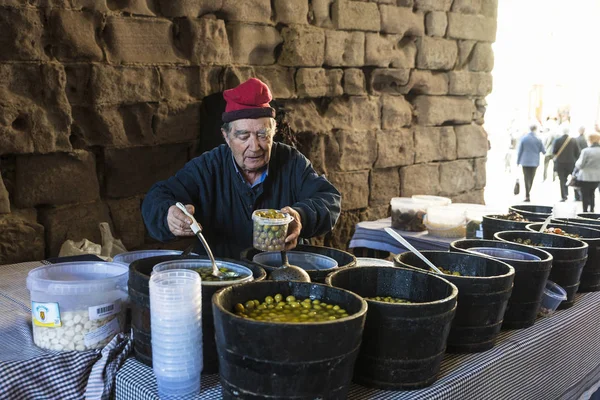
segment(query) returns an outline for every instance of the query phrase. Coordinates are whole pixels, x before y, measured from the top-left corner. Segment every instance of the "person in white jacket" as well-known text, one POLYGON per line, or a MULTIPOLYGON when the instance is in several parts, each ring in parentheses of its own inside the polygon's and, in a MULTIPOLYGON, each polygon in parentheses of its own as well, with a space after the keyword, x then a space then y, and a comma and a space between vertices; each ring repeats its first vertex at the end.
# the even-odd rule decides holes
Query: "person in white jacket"
POLYGON ((583 212, 594 212, 595 204, 595 190, 600 182, 600 133, 593 133, 587 136, 590 147, 583 149, 575 165, 577 181, 580 181, 582 196, 583 212))

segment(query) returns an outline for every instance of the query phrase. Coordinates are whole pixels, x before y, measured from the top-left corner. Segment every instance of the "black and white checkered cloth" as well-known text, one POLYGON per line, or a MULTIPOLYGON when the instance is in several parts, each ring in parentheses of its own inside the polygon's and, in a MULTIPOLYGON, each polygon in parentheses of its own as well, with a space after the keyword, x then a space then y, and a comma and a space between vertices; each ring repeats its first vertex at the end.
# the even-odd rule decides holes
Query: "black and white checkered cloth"
MULTIPOLYGON (((527 329, 501 332, 495 347, 487 352, 475 354, 447 354, 442 363, 438 381, 428 388, 412 391, 387 391, 371 389, 352 384, 347 398, 380 400, 395 399, 428 399, 493 400, 516 399, 522 400, 569 399, 587 399, 600 385, 600 296, 599 292, 577 296, 575 307, 555 313, 552 317, 538 320, 534 326, 527 329)), ((156 382, 152 369, 130 357, 116 375, 116 400, 158 400, 156 382)), ((202 376, 201 393, 191 399, 222 399, 218 375, 202 376)))
POLYGON ((58 352, 43 350, 34 345, 31 330, 31 310, 29 306, 29 293, 26 288, 25 281, 28 271, 46 263, 31 262, 18 264, 0 266, 0 399, 21 400, 68 400, 73 399, 106 400, 114 393, 114 379, 117 371, 131 351, 132 343, 127 335, 118 335, 103 349, 81 352, 58 352))

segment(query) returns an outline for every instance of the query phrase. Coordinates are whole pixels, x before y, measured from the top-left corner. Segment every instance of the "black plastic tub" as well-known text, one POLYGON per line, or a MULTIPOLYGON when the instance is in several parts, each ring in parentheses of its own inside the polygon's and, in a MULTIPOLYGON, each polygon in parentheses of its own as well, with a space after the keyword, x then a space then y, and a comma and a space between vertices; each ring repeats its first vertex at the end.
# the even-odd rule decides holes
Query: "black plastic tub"
POLYGON ((549 206, 533 205, 515 205, 510 207, 509 206, 509 211, 513 211, 521 215, 526 219, 533 222, 542 222, 546 220, 552 213, 553 207, 549 206))
MULTIPOLYGON (((135 261, 130 264, 128 289, 132 308, 132 324, 134 343, 134 354, 139 361, 151 366, 152 356, 150 311, 149 292, 149 279, 154 266, 162 262, 180 259, 179 255, 171 255, 146 258, 135 261)), ((214 335, 214 327, 212 313, 211 298, 214 293, 223 287, 202 285, 202 324, 203 346, 203 374, 212 374, 218 372, 218 360, 214 335)), ((226 261, 242 265, 252 270, 255 281, 265 280, 266 272, 259 265, 234 260, 217 258, 217 261, 226 261)), ((198 259, 207 260, 206 256, 189 256, 184 259, 198 259)))
POLYGON ((526 226, 532 222, 528 221, 523 222, 507 220, 506 219, 498 218, 498 215, 484 215, 482 221, 483 239, 489 240, 493 240, 496 232, 511 230, 524 230, 526 226))
POLYGON ((417 389, 431 385, 437 378, 441 361, 446 349, 446 341, 455 312, 458 290, 455 285, 437 275, 411 269, 392 267, 357 267, 339 269, 326 277, 327 284, 349 290, 363 297, 387 296, 409 300, 410 304, 393 304, 367 299, 368 309, 361 347, 355 367, 353 380, 361 385, 383 389, 417 389))
POLYGON ((263 281, 228 287, 218 292, 213 298, 213 310, 223 399, 346 399, 361 341, 368 304, 360 297, 348 291, 321 284, 297 282, 263 281), (235 305, 253 299, 263 299, 278 293, 285 296, 292 295, 299 299, 311 298, 338 305, 348 312, 348 317, 326 322, 300 323, 279 323, 253 320, 235 315, 232 311, 235 305))
POLYGON ((487 240, 467 239, 453 242, 450 246, 450 251, 459 252, 471 252, 477 248, 494 248, 497 254, 487 255, 511 265, 515 269, 514 286, 504 317, 502 328, 507 329, 520 329, 530 327, 535 323, 546 283, 552 267, 552 256, 546 251, 529 246, 506 242, 487 240), (525 253, 535 257, 527 257, 521 253, 525 253), (509 254, 513 251, 520 253, 509 254))
MULTIPOLYGON (((421 253, 435 265, 454 271, 460 272, 463 276, 443 275, 443 277, 458 287, 457 309, 447 341, 448 351, 466 353, 479 352, 491 349, 501 328, 506 307, 512 291, 515 272, 513 267, 503 262, 488 257, 468 254, 437 251, 425 251, 421 253)), ((395 265, 402 267, 415 268, 428 271, 428 266, 413 253, 407 252, 399 255, 395 258, 395 265)))
MULTIPOLYGON (((299 245, 293 249, 294 251, 318 254, 327 256, 336 260, 339 268, 356 266, 356 257, 350 253, 340 250, 321 246, 303 245, 299 245)), ((310 277, 312 282, 323 283, 325 282, 325 278, 332 270, 306 270, 310 277)), ((261 251, 253 248, 249 248, 240 253, 240 259, 247 262, 252 262, 254 256, 261 251)), ((276 269, 265 265, 260 265, 269 273, 276 269)))
POLYGON ((531 239, 534 244, 541 244, 541 246, 533 246, 552 254, 553 258, 552 268, 550 273, 549 280, 561 286, 567 293, 567 300, 563 301, 558 309, 563 309, 571 307, 574 303, 576 294, 579 286, 581 274, 584 266, 587 260, 588 244, 580 240, 558 235, 527 231, 507 231, 505 232, 498 232, 495 236, 497 240, 508 242, 515 242, 516 239, 531 239))
POLYGON ((579 216, 577 217, 589 219, 598 220, 600 219, 600 214, 596 213, 580 213, 576 215, 579 216))
POLYGON ((577 225, 587 227, 594 229, 600 229, 600 220, 591 219, 585 218, 552 218, 551 221, 553 223, 558 223, 568 225, 577 225))
MULTIPOLYGON (((596 229, 581 226, 577 226, 565 224, 549 224, 547 228, 559 228, 568 233, 580 235, 578 239, 583 241, 589 245, 588 252, 588 257, 580 278, 580 284, 577 292, 591 292, 600 290, 600 226, 596 229)), ((527 230, 538 232, 543 223, 527 225, 527 230)))

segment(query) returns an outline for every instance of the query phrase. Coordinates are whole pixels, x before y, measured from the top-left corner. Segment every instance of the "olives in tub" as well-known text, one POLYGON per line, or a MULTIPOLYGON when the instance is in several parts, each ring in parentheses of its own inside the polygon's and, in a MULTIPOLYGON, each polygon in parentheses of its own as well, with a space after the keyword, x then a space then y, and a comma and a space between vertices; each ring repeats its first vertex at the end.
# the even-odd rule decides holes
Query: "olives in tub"
POLYGON ((298 299, 293 296, 284 297, 280 293, 273 296, 267 296, 262 303, 258 300, 254 299, 248 300, 244 304, 240 303, 236 304, 233 311, 238 316, 259 321, 274 322, 290 322, 303 323, 331 321, 341 318, 347 317, 348 313, 338 305, 326 303, 316 299, 307 298, 302 300, 298 299))
MULTIPOLYGON (((241 274, 239 277, 238 275, 231 277, 225 276, 221 278, 217 277, 212 274, 212 268, 197 268, 193 269, 200 275, 202 281, 219 281, 238 280, 249 275, 241 274)), ((225 267, 219 267, 219 271, 223 273, 237 273, 237 272, 225 267)))
POLYGON ((280 251, 285 249, 285 241, 289 224, 293 219, 289 214, 273 209, 256 210, 252 215, 253 223, 253 247, 259 250, 266 251, 280 251))

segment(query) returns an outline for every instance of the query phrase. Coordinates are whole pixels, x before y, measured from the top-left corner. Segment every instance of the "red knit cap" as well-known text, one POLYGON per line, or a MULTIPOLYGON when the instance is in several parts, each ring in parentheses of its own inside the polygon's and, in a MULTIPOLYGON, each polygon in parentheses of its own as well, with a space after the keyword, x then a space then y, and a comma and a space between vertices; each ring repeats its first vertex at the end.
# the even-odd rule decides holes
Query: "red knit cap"
POLYGON ((275 110, 268 105, 272 99, 272 95, 267 85, 258 79, 251 78, 235 88, 224 91, 223 96, 227 103, 225 111, 222 115, 222 119, 225 123, 240 119, 255 119, 265 117, 275 118, 275 110))

